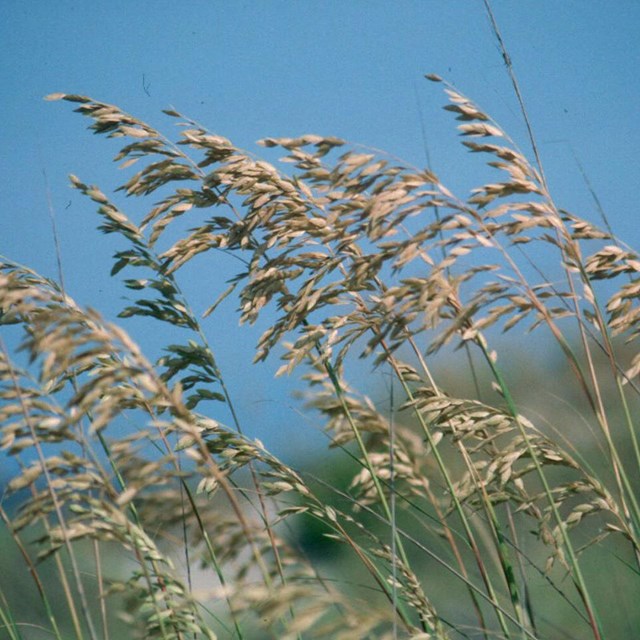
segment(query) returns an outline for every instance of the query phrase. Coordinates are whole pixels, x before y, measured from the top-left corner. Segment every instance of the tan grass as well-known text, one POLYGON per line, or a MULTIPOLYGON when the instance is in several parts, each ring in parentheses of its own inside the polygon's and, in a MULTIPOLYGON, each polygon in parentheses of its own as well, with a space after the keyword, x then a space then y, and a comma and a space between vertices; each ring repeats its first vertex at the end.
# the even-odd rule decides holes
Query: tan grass
MULTIPOLYGON (((85 591, 97 578, 82 571, 77 557, 83 540, 94 541, 99 591, 125 595, 130 608, 122 613, 133 635, 149 638, 491 638, 610 637, 625 609, 603 610, 604 588, 588 557, 622 557, 616 568, 637 589, 640 511, 637 488, 640 462, 633 411, 640 355, 620 357, 617 339, 637 337, 640 257, 605 230, 556 206, 541 173, 484 111, 446 82, 447 108, 457 118, 464 145, 501 173, 466 197, 455 196, 433 172, 401 165, 335 138, 316 136, 262 140, 261 145, 283 151, 286 170, 251 155, 172 110, 165 112, 183 128, 177 142, 112 105, 79 95, 55 94, 50 99, 72 102, 94 132, 125 140, 116 161, 137 169, 120 189, 149 203, 149 212, 137 222, 100 189, 72 176, 72 184, 97 204, 101 230, 121 238, 112 273, 127 272, 125 284, 139 298, 120 313, 182 328, 181 338, 155 363, 148 360, 124 328, 75 303, 59 285, 4 257, 0 268, 0 322, 20 326, 27 368, 4 345, 0 354, 0 419, 3 447, 22 468, 7 487, 22 506, 3 520, 22 551, 30 530, 39 530, 38 555, 69 561, 71 582, 59 564, 75 638, 110 637, 105 614, 99 621, 85 591), (328 495, 312 476, 277 459, 261 443, 245 437, 206 331, 220 300, 235 295, 242 323, 269 322, 256 347, 255 360, 265 360, 277 344, 285 349, 279 374, 298 374, 308 390, 309 407, 323 415, 330 442, 353 467, 351 486, 328 495), (512 333, 526 324, 528 332, 546 329, 566 361, 600 440, 571 448, 521 408, 501 362, 496 328, 512 333), (198 318, 178 286, 182 270, 193 261, 219 259, 219 249, 240 259, 241 270, 228 288, 216 282, 220 299, 198 318), (450 348, 466 347, 494 385, 491 397, 459 397, 438 380, 433 358, 450 348), (337 583, 298 547, 289 527, 303 527, 306 517, 321 522, 352 560, 337 583), (388 369, 400 399, 392 415, 345 380, 345 362, 359 356, 388 369), (550 282, 536 258, 536 245, 553 254, 566 279, 550 282), (114 548, 129 562, 126 576, 103 575, 114 548), (590 446, 605 443, 606 465, 594 469, 588 462, 590 446), (597 280, 617 282, 616 290, 601 302, 597 280), (204 590, 191 581, 197 567, 209 577, 204 590), (191 230, 180 233, 172 222, 188 216, 191 230), (371 592, 349 588, 350 571, 371 592), (115 429, 125 416, 134 428, 126 435, 115 429), (234 423, 222 424, 220 406, 234 423), (596 364, 602 352, 608 366, 596 364)), ((38 565, 28 563, 56 638, 67 637, 40 581, 38 565)), ((6 622, 11 638, 22 637, 19 627, 6 622)))

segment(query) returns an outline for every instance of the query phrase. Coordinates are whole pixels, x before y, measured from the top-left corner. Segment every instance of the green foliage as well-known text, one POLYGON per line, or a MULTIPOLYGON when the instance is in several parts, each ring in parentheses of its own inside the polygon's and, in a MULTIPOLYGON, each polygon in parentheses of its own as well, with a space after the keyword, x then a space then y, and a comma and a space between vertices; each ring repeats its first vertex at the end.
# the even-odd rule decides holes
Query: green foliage
MULTIPOLYGON (((456 196, 429 170, 406 167, 332 137, 268 138, 261 145, 283 151, 289 172, 256 158, 173 110, 164 112, 183 128, 177 142, 114 106, 79 95, 55 94, 50 98, 73 103, 95 133, 126 140, 115 161, 141 166, 119 190, 149 203, 148 213, 137 222, 97 188, 72 175, 72 185, 96 203, 102 231, 122 239, 112 270, 138 298, 119 314, 180 328, 157 362, 150 362, 122 327, 75 303, 59 285, 4 257, 0 266, 0 323, 22 328, 21 350, 30 358, 25 368, 3 342, 0 354, 0 421, 3 447, 21 466, 7 488, 21 506, 2 518, 29 569, 46 615, 40 623, 55 637, 113 637, 111 605, 115 593, 128 604, 120 614, 134 636, 148 638, 500 638, 613 637, 624 629, 625 601, 606 598, 615 583, 637 598, 640 550, 639 459, 633 410, 640 356, 619 358, 617 336, 637 337, 640 258, 605 230, 556 206, 540 168, 533 166, 492 118, 446 83, 447 110, 456 115, 464 146, 485 157, 502 178, 476 188, 468 199, 456 196), (298 374, 308 393, 309 409, 323 415, 335 458, 348 461, 349 479, 342 487, 286 464, 244 434, 207 330, 222 300, 235 296, 242 323, 263 319, 268 325, 256 347, 255 360, 267 359, 276 345, 283 345, 281 374, 298 374), (525 323, 543 345, 545 328, 564 358, 590 430, 556 423, 557 414, 525 415, 514 391, 516 379, 498 357, 497 327, 509 333, 525 323), (241 267, 201 319, 194 314, 179 285, 182 270, 191 262, 236 257, 241 267), (455 375, 470 378, 481 368, 493 389, 464 397, 436 376, 432 358, 455 347, 466 350, 469 366, 455 375), (344 364, 356 356, 387 369, 393 378, 390 410, 347 383, 344 364), (304 523, 310 519, 342 547, 336 563, 305 551, 304 523), (26 550, 32 546, 42 558, 56 561, 65 608, 52 607, 37 564, 26 550), (552 282, 536 255, 552 255, 565 280, 552 282), (603 303, 596 282, 605 278, 616 285, 603 303), (606 465, 591 465, 593 447, 602 447, 606 465), (124 418, 135 427, 123 434, 124 418), (174 223, 185 217, 190 229, 174 223), (93 570, 84 570, 89 552, 93 570)), ((0 611, 8 638, 32 637, 13 620, 12 605, 0 598, 0 611)))

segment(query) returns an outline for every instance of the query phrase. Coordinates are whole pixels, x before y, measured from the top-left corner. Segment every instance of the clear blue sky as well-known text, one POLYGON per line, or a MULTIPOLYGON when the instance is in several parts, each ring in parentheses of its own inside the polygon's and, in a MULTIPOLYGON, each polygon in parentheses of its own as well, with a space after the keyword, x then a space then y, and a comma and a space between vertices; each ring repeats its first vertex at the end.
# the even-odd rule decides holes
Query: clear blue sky
MULTIPOLYGON (((126 177, 109 162, 117 148, 85 132, 87 121, 72 113, 69 104, 43 102, 42 97, 51 92, 81 93, 117 105, 157 126, 173 127, 159 112, 170 105, 244 147, 255 150, 254 141, 264 136, 295 135, 310 132, 337 136, 387 150, 413 164, 425 164, 421 118, 426 129, 433 166, 443 181, 463 194, 476 184, 479 159, 464 153, 457 144, 454 122, 440 107, 445 103, 440 87, 423 80, 424 73, 438 72, 485 108, 528 150, 524 126, 481 0, 307 1, 137 1, 1 0, 0 11, 2 117, 0 121, 0 252, 55 278, 56 270, 43 171, 47 173, 60 236, 67 288, 75 299, 113 315, 121 302, 119 286, 109 281, 110 255, 121 245, 97 233, 93 205, 68 188, 68 173, 109 190, 126 177)), ((595 220, 594 207, 570 150, 573 146, 610 217, 614 230, 637 248, 640 232, 636 195, 640 171, 640 130, 637 119, 640 90, 640 1, 494 0, 493 9, 515 66, 554 194, 560 206, 595 220)), ((294 426, 300 419, 288 406, 286 382, 281 393, 269 381, 277 362, 255 374, 249 385, 234 363, 246 360, 256 334, 246 334, 247 347, 233 325, 228 335, 212 326, 213 343, 245 412, 250 431, 278 447, 304 446, 306 439, 294 426)), ((204 308, 224 286, 212 272, 192 290, 206 293, 194 306, 204 308)), ((129 330, 144 342, 148 337, 134 323, 129 330)), ((132 204, 126 210, 140 211, 140 203, 132 204)))

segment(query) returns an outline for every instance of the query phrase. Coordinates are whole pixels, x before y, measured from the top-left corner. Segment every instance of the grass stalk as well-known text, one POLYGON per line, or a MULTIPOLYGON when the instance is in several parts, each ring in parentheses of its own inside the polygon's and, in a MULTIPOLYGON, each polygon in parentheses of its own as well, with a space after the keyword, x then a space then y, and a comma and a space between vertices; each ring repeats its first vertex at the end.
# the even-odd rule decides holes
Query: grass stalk
MULTIPOLYGON (((62 640, 62 637, 53 608, 47 595, 46 589, 40 577, 37 569, 19 535, 13 528, 9 517, 4 508, 0 504, 0 517, 7 528, 23 560, 34 583, 40 599, 43 605, 54 636, 58 640, 62 640)), ((7 629, 11 629, 10 633, 19 633, 19 629, 14 629, 15 625, 13 622, 11 625, 7 624, 7 629)), ((11 619, 9 607, 5 605, 7 621, 11 619)), ((4 593, 2 593, 2 598, 5 603, 4 593)))
MULTIPOLYGON (((97 640, 97 637, 80 572, 75 553, 70 542, 63 513, 47 467, 46 460, 30 415, 20 393, 20 388, 13 368, 9 365, 9 373, 15 389, 19 397, 24 419, 31 433, 38 458, 54 507, 57 519, 63 535, 64 543, 71 566, 76 588, 80 602, 80 606, 87 629, 91 640, 97 640)), ((9 354, 3 341, 0 337, 0 350, 8 363, 10 363, 9 354)))
MULTIPOLYGON (((606 232, 558 207, 552 197, 514 67, 489 1, 483 3, 524 119, 535 162, 530 162, 492 118, 445 81, 445 90, 469 151, 490 155, 489 164, 508 178, 482 185, 464 200, 455 196, 433 172, 422 121, 427 170, 408 166, 396 157, 330 137, 266 138, 261 145, 286 151, 287 173, 169 108, 183 130, 178 143, 115 106, 70 93, 50 96, 74 103, 96 133, 126 140, 115 160, 142 165, 117 191, 152 203, 139 225, 96 187, 72 177, 72 185, 97 204, 103 233, 116 234, 125 247, 116 253, 112 274, 142 268, 145 275, 123 281, 128 290, 143 291, 119 317, 142 317, 180 336, 153 365, 124 330, 76 304, 66 293, 52 198, 44 172, 60 285, 8 260, 0 259, 0 325, 18 325, 29 363, 23 371, 0 341, 0 445, 16 458, 20 471, 8 489, 24 501, 14 517, 0 512, 34 580, 53 635, 62 640, 58 618, 22 535, 23 528, 44 525, 41 556, 53 554, 76 639, 107 640, 114 631, 105 570, 117 545, 133 561, 113 587, 130 595, 139 615, 126 618, 151 639, 212 640, 216 633, 243 640, 258 634, 298 639, 504 638, 534 640, 575 635, 574 624, 586 626, 595 640, 616 635, 616 610, 632 617, 622 601, 609 605, 584 553, 609 554, 608 538, 624 542, 612 581, 636 589, 640 554, 640 504, 635 485, 640 465, 640 444, 634 422, 640 355, 625 372, 616 340, 619 334, 637 335, 638 254, 606 232), (217 314, 223 300, 237 299, 240 323, 267 322, 253 359, 262 362, 281 346, 283 363, 275 375, 297 371, 309 389, 309 407, 326 419, 326 435, 351 482, 346 492, 308 469, 297 471, 244 434, 240 410, 204 326, 180 287, 178 270, 214 254, 237 259, 238 272, 217 291, 203 318, 217 314), (537 405, 525 416, 528 397, 517 372, 509 377, 488 344, 498 326, 509 332, 525 318, 552 336, 551 345, 571 372, 559 411, 537 405), (354 356, 390 370, 385 407, 345 381, 354 356), (466 350, 466 362, 456 372, 475 392, 437 375, 436 355, 450 345, 466 350), (78 540, 91 541, 98 603, 92 607, 80 569, 78 540), (346 551, 315 556, 303 547, 317 521, 346 551), (535 243, 554 253, 564 277, 552 283, 536 257, 535 243), (606 304, 597 297, 598 279, 627 278, 606 304), (564 416, 577 393, 589 413, 577 422, 564 416), (213 587, 203 596, 194 569, 198 558, 213 587), (187 569, 182 577, 156 537, 174 549, 187 569), (573 590, 562 587, 553 563, 567 571, 573 590), (481 392, 489 383, 500 396, 499 406, 481 392), (332 490, 312 492, 307 477, 332 490), (449 587, 463 598, 453 607, 449 587)), ((24 635, 0 592, 0 622, 12 640, 24 635)))

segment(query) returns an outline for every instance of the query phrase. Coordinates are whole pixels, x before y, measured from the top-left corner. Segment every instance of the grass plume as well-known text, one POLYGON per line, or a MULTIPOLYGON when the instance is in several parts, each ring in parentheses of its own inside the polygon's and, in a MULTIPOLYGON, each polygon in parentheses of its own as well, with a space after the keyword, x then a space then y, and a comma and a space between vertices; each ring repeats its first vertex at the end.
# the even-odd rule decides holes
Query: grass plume
MULTIPOLYGON (((115 106, 82 95, 54 94, 49 99, 71 103, 95 133, 123 140, 115 160, 131 173, 118 192, 146 204, 146 215, 130 217, 116 198, 72 175, 72 185, 96 204, 101 231, 121 240, 111 271, 135 297, 115 323, 76 303, 60 285, 5 257, 0 262, 0 323, 21 330, 20 348, 28 363, 3 343, 0 353, 0 420, 3 447, 20 465, 7 490, 19 508, 1 508, 2 520, 23 557, 46 613, 41 624, 62 638, 68 617, 52 606, 39 572, 48 558, 56 558, 76 638, 115 637, 109 613, 118 613, 133 638, 498 638, 614 637, 624 627, 625 603, 607 598, 612 582, 600 580, 602 561, 628 594, 637 594, 640 563, 639 452, 635 416, 640 355, 629 351, 638 335, 639 256, 610 233, 557 205, 548 190, 538 158, 533 165, 500 126, 475 103, 435 75, 427 77, 443 89, 465 146, 500 176, 465 196, 455 195, 433 171, 408 166, 332 137, 265 138, 260 145, 281 152, 283 165, 258 158, 172 109, 165 112, 181 129, 177 141, 115 106), (331 446, 351 476, 345 488, 285 463, 243 432, 235 401, 217 361, 211 330, 221 304, 235 298, 241 323, 266 323, 255 349, 256 362, 281 354, 280 375, 296 375, 306 390, 309 410, 322 417, 331 446), (554 422, 555 415, 526 412, 508 358, 503 362, 500 330, 548 347, 565 360, 563 387, 579 401, 588 428, 554 422), (228 283, 210 283, 211 307, 199 318, 180 287, 181 276, 191 265, 230 257, 240 269, 228 283), (393 397, 391 413, 348 379, 348 363, 357 357, 389 372, 393 397), (172 326, 175 339, 155 362, 147 357, 123 327, 129 316, 172 326), (344 573, 302 548, 299 534, 311 521, 320 525, 347 569, 344 573), (465 347, 477 363, 457 373, 477 390, 467 395, 438 373, 438 356, 465 347), (28 556, 33 532, 40 564, 28 556), (101 593, 102 609, 90 606, 92 592, 101 593), (90 547, 98 568, 85 568, 90 547), (599 447, 605 462, 595 463, 593 451, 599 447), (486 388, 471 383, 477 372, 486 388), (122 568, 107 572, 106 561, 122 568)), ((0 598, 0 620, 10 638, 27 637, 5 597, 0 598)))

